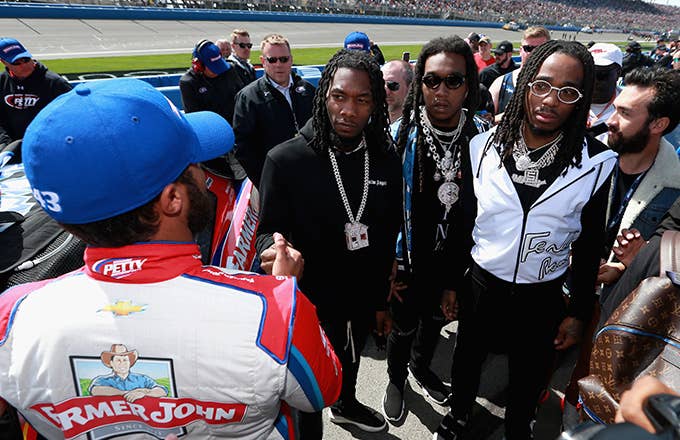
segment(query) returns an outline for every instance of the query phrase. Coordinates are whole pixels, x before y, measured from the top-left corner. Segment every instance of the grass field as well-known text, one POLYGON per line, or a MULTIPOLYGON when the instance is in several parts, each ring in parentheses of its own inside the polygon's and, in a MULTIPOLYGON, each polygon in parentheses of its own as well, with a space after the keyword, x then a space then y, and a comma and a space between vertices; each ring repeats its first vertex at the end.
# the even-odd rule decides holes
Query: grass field
MULTIPOLYGON (((107 72, 128 72, 148 70, 167 70, 180 71, 189 67, 191 62, 189 53, 175 54, 108 57, 94 58, 78 58, 47 60, 43 61, 50 70, 62 74, 94 73, 107 72)), ((325 64, 339 48, 302 48, 293 50, 294 61, 295 65, 306 65, 325 64)), ((416 59, 422 45, 401 45, 397 46, 380 46, 386 60, 400 59, 405 51, 410 52, 412 61, 416 59)), ((255 64, 259 64, 260 51, 253 50, 251 54, 251 61, 255 64)), ((652 47, 653 43, 643 44, 643 50, 647 50, 652 47)), ((519 48, 519 42, 513 42, 515 48, 519 48)), ((627 43, 618 43, 623 49, 627 43)))
MULTIPOLYGON (((62 74, 110 72, 150 70, 180 70, 188 68, 191 63, 190 53, 174 54, 88 58, 75 58, 48 60, 42 61, 50 70, 62 74)), ((294 65, 304 65, 325 64, 339 48, 305 48, 293 50, 294 65)), ((386 46, 381 48, 387 60, 401 58, 403 51, 410 51, 412 59, 416 57, 422 46, 417 44, 407 46, 386 46)), ((255 64, 259 64, 260 51, 252 50, 251 55, 251 61, 255 64)))

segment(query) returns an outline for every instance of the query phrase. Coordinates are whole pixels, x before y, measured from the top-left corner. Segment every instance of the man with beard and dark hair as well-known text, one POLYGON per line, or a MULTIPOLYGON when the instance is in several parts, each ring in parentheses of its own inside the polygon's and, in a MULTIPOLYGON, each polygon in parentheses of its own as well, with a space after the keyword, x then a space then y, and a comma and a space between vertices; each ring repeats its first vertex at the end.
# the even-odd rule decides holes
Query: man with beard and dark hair
POLYGON ((513 46, 511 42, 505 40, 500 43, 493 50, 495 57, 495 63, 482 70, 479 75, 480 83, 488 89, 497 78, 510 72, 518 68, 513 59, 513 46))
MULTIPOLYGON (((611 251, 621 230, 633 228, 638 230, 644 240, 648 240, 654 232, 663 215, 680 194, 680 163, 673 147, 663 136, 674 130, 680 119, 680 72, 666 69, 649 69, 639 68, 625 76, 626 86, 614 101, 615 113, 607 120, 608 130, 607 142, 611 149, 619 154, 618 165, 612 178, 612 189, 607 218, 607 237, 605 255, 610 258, 600 268, 599 281, 609 285, 619 278, 626 266, 617 261, 615 253, 611 251)), ((609 289, 605 288, 601 300, 605 299, 609 289)))
POLYGON ((506 352, 508 356, 509 391, 505 414, 505 439, 512 440, 532 438, 531 424, 541 392, 546 387, 557 351, 567 349, 578 342, 584 323, 589 321, 595 297, 594 290, 599 260, 598 252, 604 244, 604 222, 610 175, 615 165, 615 154, 599 141, 585 135, 585 127, 592 95, 594 71, 593 59, 584 46, 576 42, 552 40, 535 48, 520 72, 516 89, 498 126, 473 138, 470 144, 470 171, 464 172, 462 211, 464 216, 472 216, 461 224, 473 226, 471 231, 464 228, 455 233, 462 238, 472 236, 472 249, 464 242, 456 249, 460 253, 452 267, 471 265, 464 280, 452 294, 459 306, 459 324, 453 363, 451 411, 445 416, 435 434, 435 439, 461 439, 476 428, 471 415, 480 381, 482 363, 491 349, 506 352), (562 288, 569 265, 574 279, 570 303, 565 305, 562 288))
POLYGON ((398 423, 404 415, 404 387, 409 371, 428 397, 439 405, 447 404, 450 392, 439 377, 429 368, 445 316, 452 317, 454 304, 450 300, 455 278, 451 261, 454 248, 460 245, 460 236, 453 224, 461 215, 458 201, 464 173, 469 172, 469 140, 478 133, 473 118, 479 101, 477 68, 470 47, 462 38, 454 37, 433 39, 424 46, 417 60, 414 83, 408 95, 400 125, 395 128, 398 152, 402 155, 404 180, 404 223, 398 248, 397 271, 390 306, 393 319, 393 328, 387 340, 387 361, 389 380, 383 401, 383 411, 389 422, 398 423))
MULTIPOLYGON (((23 140, 25 170, 35 198, 50 216, 90 245, 85 252, 85 267, 56 279, 17 286, 0 295, 0 372, 0 398, 16 409, 43 438, 65 438, 114 428, 119 434, 147 433, 157 429, 192 438, 225 438, 258 439, 284 435, 292 424, 289 407, 310 411, 319 410, 336 400, 341 387, 340 364, 318 323, 313 304, 297 290, 294 278, 239 274, 212 266, 203 266, 194 237, 205 225, 209 210, 204 172, 197 164, 226 153, 234 142, 230 125, 214 112, 196 112, 184 115, 151 85, 131 78, 82 84, 49 104, 31 123, 23 140), (171 379, 168 396, 135 400, 135 410, 112 415, 111 407, 128 408, 130 396, 86 396, 81 388, 80 367, 100 357, 105 345, 135 347, 134 359, 137 373, 144 373, 140 365, 152 363, 158 376, 171 379), (68 426, 46 416, 58 406, 69 412, 91 405, 110 409, 95 417, 68 426), (169 411, 151 425, 146 414, 164 412, 158 406, 187 406, 192 411, 182 414, 169 411), (35 375, 36 370, 48 365, 50 374, 35 375)), ((302 261, 287 248, 284 238, 277 234, 272 274, 281 275, 298 270, 302 261)), ((121 386, 135 385, 136 379, 128 375, 121 386)))
MULTIPOLYGON (((376 61, 365 51, 342 49, 333 56, 324 70, 314 99, 313 114, 298 136, 277 146, 267 154, 261 181, 261 213, 257 236, 257 248, 261 255, 263 270, 270 271, 273 252, 270 248, 272 234, 279 231, 304 258, 305 266, 300 284, 317 308, 322 325, 336 349, 343 367, 343 384, 339 400, 331 409, 331 422, 341 424, 349 424, 369 432, 382 431, 386 425, 384 418, 376 411, 360 403, 356 397, 356 384, 361 352, 373 321, 379 333, 389 332, 384 323, 391 269, 395 254, 395 245, 401 218, 401 171, 398 157, 392 146, 383 76, 376 61)), ((300 415, 300 432, 303 439, 322 439, 321 413, 300 415)))

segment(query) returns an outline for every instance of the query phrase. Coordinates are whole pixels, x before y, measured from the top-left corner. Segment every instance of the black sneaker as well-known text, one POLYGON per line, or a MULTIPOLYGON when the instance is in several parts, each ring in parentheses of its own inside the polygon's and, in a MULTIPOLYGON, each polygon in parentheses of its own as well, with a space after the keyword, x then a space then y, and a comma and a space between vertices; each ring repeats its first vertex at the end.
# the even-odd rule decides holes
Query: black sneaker
POLYGON ((466 428, 466 421, 454 418, 450 412, 445 415, 433 436, 433 440, 459 440, 463 439, 464 432, 466 428))
POLYGON ((355 426, 364 431, 371 432, 379 432, 385 429, 387 425, 383 416, 373 409, 366 406, 355 400, 356 401, 344 403, 341 405, 331 407, 330 414, 330 421, 336 424, 350 424, 355 426))
POLYGON ((403 390, 399 389, 396 385, 391 382, 389 382, 387 386, 383 400, 383 412, 387 420, 392 423, 397 423, 404 417, 404 409, 403 390))
POLYGON ((443 406, 449 404, 450 396, 450 392, 448 389, 437 376, 436 374, 429 369, 427 369, 421 374, 416 374, 409 364, 409 370, 411 374, 415 379, 417 383, 422 389, 425 396, 436 403, 443 406))

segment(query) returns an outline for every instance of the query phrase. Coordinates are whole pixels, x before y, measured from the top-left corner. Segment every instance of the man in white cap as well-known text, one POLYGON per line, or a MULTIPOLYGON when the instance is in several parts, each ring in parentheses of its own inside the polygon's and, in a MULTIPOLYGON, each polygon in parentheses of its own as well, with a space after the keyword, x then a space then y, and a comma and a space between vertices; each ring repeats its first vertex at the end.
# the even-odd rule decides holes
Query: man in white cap
MULTIPOLYGON (((0 60, 6 69, 0 74, 0 150, 7 145, 23 138, 26 128, 39 112, 43 108, 59 95, 68 91, 72 88, 66 79, 50 71, 44 65, 33 59, 32 55, 18 40, 11 38, 0 38, 0 60)), ((13 162, 21 162, 20 149, 14 152, 15 157, 13 162)))
POLYGON ((594 59, 595 67, 595 81, 591 106, 587 124, 588 124, 588 132, 599 140, 606 142, 606 136, 607 128, 606 121, 615 112, 614 101, 621 91, 617 85, 618 79, 621 73, 623 53, 616 45, 608 43, 596 43, 588 49, 594 59))

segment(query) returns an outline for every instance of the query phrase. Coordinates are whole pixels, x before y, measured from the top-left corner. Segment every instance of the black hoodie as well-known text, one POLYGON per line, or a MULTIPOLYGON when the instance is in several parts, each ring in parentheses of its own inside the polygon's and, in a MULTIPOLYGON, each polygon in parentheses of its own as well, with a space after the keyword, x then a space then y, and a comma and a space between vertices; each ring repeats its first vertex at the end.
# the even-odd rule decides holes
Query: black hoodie
MULTIPOLYGON (((261 181, 261 214, 257 237, 257 246, 259 254, 272 244, 271 234, 281 232, 302 255, 305 260, 304 272, 300 284, 301 289, 315 305, 322 321, 329 315, 339 318, 349 318, 361 316, 385 309, 389 286, 388 279, 395 256, 396 237, 401 223, 402 180, 400 160, 395 152, 369 148, 369 189, 366 206, 360 222, 368 226, 369 247, 349 252, 345 244, 344 226, 349 220, 342 202, 327 152, 316 151, 308 144, 313 136, 311 119, 301 130, 301 135, 279 145, 267 154, 261 181)), ((348 154, 334 152, 353 215, 357 213, 363 191, 364 155, 362 150, 348 154)))
POLYGON ((22 80, 12 76, 7 69, 0 74, 0 90, 2 94, 2 99, 0 103, 0 145, 9 143, 15 140, 22 139, 27 128, 38 112, 58 96, 68 91, 73 87, 66 80, 57 74, 50 71, 41 63, 36 62, 35 70, 30 76, 22 80))

